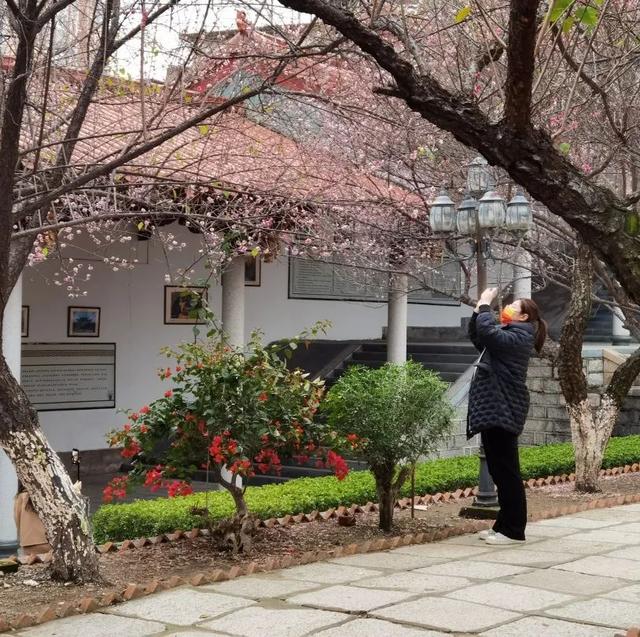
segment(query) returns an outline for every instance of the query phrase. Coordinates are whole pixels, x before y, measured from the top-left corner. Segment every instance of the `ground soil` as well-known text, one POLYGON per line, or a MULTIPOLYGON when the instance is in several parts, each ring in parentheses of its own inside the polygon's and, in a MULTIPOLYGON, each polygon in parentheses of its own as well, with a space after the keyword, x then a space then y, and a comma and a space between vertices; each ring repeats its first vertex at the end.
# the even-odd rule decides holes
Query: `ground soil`
MULTIPOLYGON (((260 530, 250 551, 245 555, 234 555, 218 549, 209 538, 184 539, 174 542, 102 555, 100 559, 101 571, 106 583, 81 586, 51 582, 46 565, 23 566, 16 574, 0 574, 0 617, 10 621, 26 611, 37 614, 52 604, 61 604, 89 596, 95 596, 114 591, 120 592, 130 583, 143 583, 153 579, 162 579, 177 575, 183 577, 254 561, 260 564, 272 557, 287 555, 297 556, 309 551, 330 550, 335 547, 385 537, 384 533, 377 528, 378 513, 357 514, 356 526, 340 527, 335 519, 260 530)), ((640 474, 627 474, 622 476, 603 478, 601 482, 602 492, 597 494, 577 494, 572 483, 537 488, 526 491, 530 516, 543 511, 600 498, 640 492, 640 474)), ((395 511, 393 536, 416 532, 458 526, 464 521, 457 515, 462 507, 471 504, 471 498, 453 502, 432 504, 425 510, 415 510, 415 518, 411 519, 409 510, 395 511)))

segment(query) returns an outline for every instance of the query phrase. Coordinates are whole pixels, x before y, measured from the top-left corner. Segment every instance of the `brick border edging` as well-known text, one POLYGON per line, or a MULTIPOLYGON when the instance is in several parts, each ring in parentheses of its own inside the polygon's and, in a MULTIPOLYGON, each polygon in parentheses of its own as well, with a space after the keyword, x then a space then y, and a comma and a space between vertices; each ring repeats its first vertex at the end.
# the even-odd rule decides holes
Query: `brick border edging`
MULTIPOLYGON (((337 506, 321 512, 315 510, 309 513, 289 514, 279 518, 270 518, 258 521, 258 526, 262 528, 284 527, 293 524, 335 519, 346 514, 351 515, 358 513, 375 512, 380 508, 377 503, 368 502, 363 505, 337 506)), ((188 531, 177 530, 156 536, 125 540, 118 542, 106 542, 96 547, 101 554, 112 552, 143 548, 147 546, 187 539, 195 539, 200 536, 207 537, 211 533, 206 528, 194 528, 188 531)), ((478 487, 476 486, 449 492, 422 495, 415 497, 415 504, 422 505, 460 500, 477 494, 478 487)), ((575 473, 570 473, 523 481, 524 487, 530 489, 575 481, 575 473)), ((600 470, 600 477, 608 477, 640 472, 640 462, 634 464, 600 470)), ((12 557, 22 565, 31 565, 39 563, 49 563, 53 557, 50 553, 15 557, 12 557)), ((403 510, 411 507, 411 498, 407 497, 397 500, 395 507, 403 510)))
MULTIPOLYGON (((493 521, 489 520, 467 520, 459 527, 423 532, 350 544, 329 550, 307 552, 296 558, 290 555, 270 558, 261 565, 254 561, 242 566, 233 566, 226 570, 220 569, 197 573, 186 579, 176 576, 161 580, 156 579, 146 582, 128 584, 126 588, 120 592, 112 592, 93 597, 88 596, 74 602, 56 603, 49 605, 37 614, 23 613, 11 622, 0 616, 0 633, 8 630, 25 628, 68 616, 87 613, 122 602, 145 596, 157 592, 185 585, 198 586, 233 579, 242 576, 277 570, 350 555, 386 550, 408 545, 429 543, 478 531, 490 527, 493 521)), ((545 510, 532 517, 532 522, 590 510, 640 502, 640 494, 628 494, 623 496, 606 497, 588 502, 545 510)), ((640 637, 640 629, 630 628, 626 637, 640 637)))

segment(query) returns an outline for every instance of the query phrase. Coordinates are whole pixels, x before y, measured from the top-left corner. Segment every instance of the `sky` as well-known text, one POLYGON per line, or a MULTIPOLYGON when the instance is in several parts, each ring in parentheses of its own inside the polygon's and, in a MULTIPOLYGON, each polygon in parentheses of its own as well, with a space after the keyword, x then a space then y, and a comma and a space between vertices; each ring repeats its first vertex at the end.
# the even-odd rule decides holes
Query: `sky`
MULTIPOLYGON (((164 14, 158 23, 149 26, 145 34, 144 73, 146 78, 164 81, 168 66, 179 64, 185 59, 185 47, 180 45, 180 33, 198 31, 204 22, 206 30, 224 30, 236 28, 236 10, 246 10, 248 22, 258 27, 268 24, 286 25, 308 22, 309 17, 287 9, 274 0, 266 0, 262 2, 229 2, 222 0, 214 0, 210 3, 198 0, 185 0, 184 6, 178 6, 164 14)), ((115 58, 112 70, 139 80, 141 75, 140 60, 140 39, 136 39, 124 47, 115 58)), ((135 26, 141 20, 141 3, 137 0, 131 15, 126 22, 126 26, 135 26)))

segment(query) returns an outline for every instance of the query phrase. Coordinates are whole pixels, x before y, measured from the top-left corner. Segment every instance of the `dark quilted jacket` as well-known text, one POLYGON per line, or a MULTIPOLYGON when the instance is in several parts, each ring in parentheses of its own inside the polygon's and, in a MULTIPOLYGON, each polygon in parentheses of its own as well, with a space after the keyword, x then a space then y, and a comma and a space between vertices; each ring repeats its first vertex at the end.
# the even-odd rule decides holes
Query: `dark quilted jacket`
POLYGON ((479 352, 483 352, 470 386, 467 422, 467 438, 493 427, 501 427, 517 435, 523 430, 529 407, 529 394, 526 384, 526 380, 529 361, 534 349, 534 326, 527 322, 516 322, 503 326, 497 325, 489 305, 482 305, 478 314, 474 312, 469 325, 469 337, 479 352))

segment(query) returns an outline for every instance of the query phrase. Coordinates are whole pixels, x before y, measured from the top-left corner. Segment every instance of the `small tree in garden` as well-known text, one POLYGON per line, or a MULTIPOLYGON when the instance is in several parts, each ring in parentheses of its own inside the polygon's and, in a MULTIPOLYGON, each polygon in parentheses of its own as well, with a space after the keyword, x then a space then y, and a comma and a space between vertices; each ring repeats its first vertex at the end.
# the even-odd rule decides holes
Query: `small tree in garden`
MULTIPOLYGON (((340 480, 348 473, 346 461, 329 447, 338 439, 314 418, 325 389, 321 380, 311 380, 300 370, 287 370, 285 359, 307 333, 285 344, 263 346, 258 332, 252 334, 248 353, 226 345, 218 328, 211 327, 206 341, 181 345, 176 352, 166 348, 165 355, 176 359, 177 366, 158 371, 161 377, 173 383, 162 397, 137 411, 128 413, 129 420, 122 429, 111 434, 108 440, 112 446, 123 446, 122 457, 133 459, 133 470, 128 476, 116 478, 104 489, 105 501, 124 496, 129 485, 140 483, 154 491, 166 488, 170 496, 191 494, 190 480, 197 470, 206 470, 210 479, 227 489, 233 498, 239 515, 248 513, 243 491, 235 477, 249 478, 257 473, 280 472, 282 456, 291 456, 302 464, 315 455, 318 465, 332 467, 340 480), (233 475, 224 474, 223 466, 233 475)), ((320 322, 311 331, 312 336, 324 327, 320 322)))
POLYGON ((412 465, 418 457, 436 450, 438 444, 450 427, 453 410, 445 398, 447 384, 441 380, 437 373, 424 369, 420 364, 410 361, 401 365, 387 364, 377 370, 358 366, 351 367, 330 390, 321 408, 327 414, 329 427, 346 440, 353 453, 368 462, 375 479, 380 509, 379 527, 386 531, 391 531, 394 505, 399 491, 409 475, 412 465))

